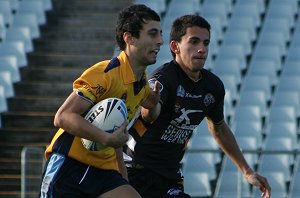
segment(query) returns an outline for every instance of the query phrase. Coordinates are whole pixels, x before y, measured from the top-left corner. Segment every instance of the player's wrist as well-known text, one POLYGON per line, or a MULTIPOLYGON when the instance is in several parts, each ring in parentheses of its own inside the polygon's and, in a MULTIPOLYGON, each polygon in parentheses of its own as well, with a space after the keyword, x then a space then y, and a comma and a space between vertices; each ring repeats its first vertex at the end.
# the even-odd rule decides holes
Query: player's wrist
POLYGON ((252 167, 251 169, 250 167, 246 169, 243 174, 246 179, 250 176, 256 173, 252 170, 252 167))

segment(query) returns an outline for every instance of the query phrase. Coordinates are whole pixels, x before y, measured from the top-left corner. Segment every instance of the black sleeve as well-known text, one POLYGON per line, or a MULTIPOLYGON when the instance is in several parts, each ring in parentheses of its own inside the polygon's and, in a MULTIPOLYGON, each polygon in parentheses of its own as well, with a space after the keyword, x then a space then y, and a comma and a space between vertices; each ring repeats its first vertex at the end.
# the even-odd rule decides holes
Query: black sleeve
POLYGON ((216 124, 220 123, 224 118, 224 105, 225 89, 223 84, 220 80, 218 84, 217 94, 215 95, 219 96, 216 98, 216 104, 214 108, 209 112, 208 117, 216 124))

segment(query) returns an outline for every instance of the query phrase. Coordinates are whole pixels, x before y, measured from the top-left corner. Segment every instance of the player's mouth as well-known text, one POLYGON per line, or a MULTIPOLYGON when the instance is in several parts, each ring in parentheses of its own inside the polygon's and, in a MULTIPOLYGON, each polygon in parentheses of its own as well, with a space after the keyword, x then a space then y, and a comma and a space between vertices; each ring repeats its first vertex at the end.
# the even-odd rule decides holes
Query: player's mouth
POLYGON ((160 50, 159 49, 155 49, 151 51, 152 54, 153 52, 156 57, 157 55, 160 50))

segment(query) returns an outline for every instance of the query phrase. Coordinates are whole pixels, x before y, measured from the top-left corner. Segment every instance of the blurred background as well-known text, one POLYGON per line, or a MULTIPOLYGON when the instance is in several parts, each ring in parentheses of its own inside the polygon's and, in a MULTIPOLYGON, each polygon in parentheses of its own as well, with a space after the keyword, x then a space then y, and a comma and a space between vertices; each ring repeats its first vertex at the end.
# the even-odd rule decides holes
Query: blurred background
MULTIPOLYGON (((222 80, 226 88, 225 105, 225 115, 246 158, 253 169, 267 177, 272 187, 272 197, 285 198, 300 198, 300 135, 299 130, 300 102, 300 39, 299 0, 117 0, 0 0, 0 198, 25 198, 37 197, 42 172, 45 161, 43 152, 57 129, 52 125, 55 112, 72 90, 72 82, 87 68, 99 61, 112 58, 119 53, 115 40, 115 22, 118 11, 124 7, 134 3, 145 4, 159 13, 162 19, 163 36, 165 42, 158 55, 157 63, 147 68, 147 75, 163 63, 172 59, 168 44, 171 24, 176 17, 186 14, 197 13, 207 19, 212 26, 209 56, 204 67, 218 75, 222 80)), ((250 186, 232 163, 220 150, 208 131, 206 122, 202 122, 196 130, 188 146, 187 154, 182 162, 186 191, 194 197, 237 198, 252 198, 260 197, 259 190, 250 186)))

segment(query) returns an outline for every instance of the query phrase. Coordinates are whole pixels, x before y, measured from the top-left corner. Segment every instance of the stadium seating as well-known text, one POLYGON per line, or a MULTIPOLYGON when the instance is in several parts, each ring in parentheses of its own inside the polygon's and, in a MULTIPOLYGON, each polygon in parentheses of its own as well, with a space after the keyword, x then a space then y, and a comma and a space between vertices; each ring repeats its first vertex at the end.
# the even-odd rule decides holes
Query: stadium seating
MULTIPOLYGON (((212 24, 210 50, 205 67, 218 75, 225 85, 226 91, 224 112, 226 117, 230 118, 230 124, 242 151, 252 151, 244 153, 247 161, 263 175, 267 177, 272 187, 272 197, 283 197, 296 198, 300 197, 300 154, 295 154, 296 149, 300 150, 299 142, 300 78, 300 55, 300 37, 299 0, 200 0, 190 0, 186 1, 178 0, 137 0, 136 3, 144 3, 156 10, 162 18, 163 35, 165 44, 169 41, 169 33, 174 17, 184 14, 197 13, 203 16, 212 24), (258 155, 255 150, 265 152, 270 151, 275 153, 258 155), (276 156, 280 156, 280 161, 275 160, 276 156), (275 164, 279 166, 268 166, 275 164)), ((52 10, 52 0, 0 0, 0 112, 7 111, 7 98, 12 97, 14 93, 12 84, 21 80, 19 68, 27 65, 26 54, 33 51, 33 39, 40 38, 40 25, 47 22, 43 11, 52 10)), ((219 148, 215 140, 208 131, 205 119, 196 130, 188 146, 188 150, 193 151, 186 156, 184 165, 186 191, 195 197, 200 196, 207 196, 222 197, 260 197, 260 191, 255 187, 252 192, 248 185, 241 177, 240 173, 228 158, 219 153, 219 148), (207 154, 206 159, 212 166, 222 162, 219 172, 191 172, 199 169, 198 165, 190 163, 207 154), (216 189, 210 184, 211 179, 217 179, 216 189), (237 178, 228 180, 227 178, 237 178)), ((158 55, 157 63, 147 68, 147 76, 160 65, 173 59, 167 45, 163 45, 158 55)), ((204 166, 205 163, 198 162, 204 166)))

